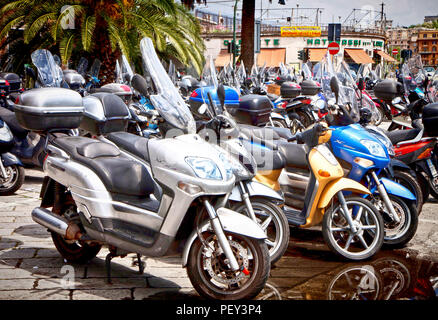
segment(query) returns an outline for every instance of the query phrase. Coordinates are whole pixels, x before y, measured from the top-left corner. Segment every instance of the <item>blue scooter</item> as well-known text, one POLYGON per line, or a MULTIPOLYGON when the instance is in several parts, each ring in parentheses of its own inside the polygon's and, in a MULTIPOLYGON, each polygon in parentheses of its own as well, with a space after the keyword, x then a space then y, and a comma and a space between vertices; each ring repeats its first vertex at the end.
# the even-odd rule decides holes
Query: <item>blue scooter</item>
POLYGON ((14 143, 13 136, 8 126, 4 121, 0 119, 0 180, 0 195, 8 195, 12 194, 20 188, 24 182, 25 174, 21 161, 14 155, 9 152, 13 147, 14 143))

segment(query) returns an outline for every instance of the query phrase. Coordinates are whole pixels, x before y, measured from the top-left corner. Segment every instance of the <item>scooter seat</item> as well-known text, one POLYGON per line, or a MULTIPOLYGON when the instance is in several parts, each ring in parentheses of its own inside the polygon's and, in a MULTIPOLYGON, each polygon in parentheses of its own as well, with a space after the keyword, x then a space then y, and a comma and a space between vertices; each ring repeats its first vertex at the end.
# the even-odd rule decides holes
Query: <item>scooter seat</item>
POLYGON ((55 139, 52 143, 66 152, 73 160, 78 162, 89 168, 98 175, 104 184, 108 192, 118 195, 122 195, 142 197, 148 196, 154 192, 154 183, 147 169, 139 163, 120 153, 119 149, 111 144, 98 141, 89 138, 73 136, 63 136, 55 139))
POLYGON ((278 149, 284 158, 286 163, 286 166, 295 168, 304 169, 308 169, 308 164, 306 156, 307 152, 305 145, 285 142, 278 143, 278 149))
POLYGON ((107 139, 113 142, 120 148, 149 163, 148 141, 150 139, 143 137, 126 132, 115 132, 107 135, 107 139))
POLYGON ((391 142, 395 145, 400 142, 414 139, 419 133, 422 129, 418 129, 414 128, 415 129, 403 130, 396 130, 387 132, 387 135, 391 142))
POLYGON ((289 129, 285 128, 270 127, 266 127, 262 128, 248 125, 238 124, 240 132, 250 138, 253 137, 262 140, 274 141, 288 139, 293 136, 289 129))

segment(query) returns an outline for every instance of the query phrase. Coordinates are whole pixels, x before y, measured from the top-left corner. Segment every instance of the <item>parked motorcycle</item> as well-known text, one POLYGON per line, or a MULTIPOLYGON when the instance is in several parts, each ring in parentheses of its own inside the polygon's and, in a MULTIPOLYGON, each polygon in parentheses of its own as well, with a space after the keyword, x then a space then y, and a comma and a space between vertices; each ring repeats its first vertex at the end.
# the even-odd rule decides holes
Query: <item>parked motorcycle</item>
MULTIPOLYGON (((31 212, 34 221, 50 229, 56 248, 67 261, 86 261, 95 256, 103 245, 109 245, 108 266, 112 257, 132 252, 154 257, 162 257, 182 248, 182 262, 195 289, 203 296, 215 299, 248 299, 257 295, 266 283, 269 273, 269 254, 265 242, 265 232, 251 219, 221 206, 221 199, 233 189, 235 181, 234 176, 220 156, 220 152, 194 134, 195 126, 189 110, 180 105, 177 109, 170 107, 175 103, 180 103, 180 99, 161 88, 151 99, 157 109, 166 120, 168 129, 178 129, 188 133, 172 138, 147 140, 148 169, 143 161, 139 162, 123 153, 114 145, 88 138, 66 136, 58 131, 79 127, 84 109, 81 96, 76 92, 59 88, 42 88, 29 91, 21 95, 16 108, 17 118, 23 126, 41 133, 47 141, 47 156, 44 163, 44 170, 47 175, 42 188, 42 205, 31 212), (49 116, 42 121, 35 121, 34 114, 43 111, 49 116), (161 188, 161 197, 155 199, 151 196, 157 183, 161 188), (205 209, 208 215, 206 220, 200 221, 199 209, 205 209)), ((154 80, 160 82, 156 67, 160 65, 151 40, 145 37, 140 45, 154 80)))

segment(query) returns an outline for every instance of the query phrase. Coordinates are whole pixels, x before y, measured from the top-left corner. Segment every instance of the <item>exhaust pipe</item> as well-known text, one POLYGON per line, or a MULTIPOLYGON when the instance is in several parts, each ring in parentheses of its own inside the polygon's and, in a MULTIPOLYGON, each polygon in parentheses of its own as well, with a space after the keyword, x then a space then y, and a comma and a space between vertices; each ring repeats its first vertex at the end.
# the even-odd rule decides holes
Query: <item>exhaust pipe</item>
POLYGON ((78 240, 82 235, 78 225, 73 223, 69 223, 64 217, 57 215, 50 211, 44 208, 38 207, 32 211, 32 219, 37 223, 62 236, 68 240, 78 240))

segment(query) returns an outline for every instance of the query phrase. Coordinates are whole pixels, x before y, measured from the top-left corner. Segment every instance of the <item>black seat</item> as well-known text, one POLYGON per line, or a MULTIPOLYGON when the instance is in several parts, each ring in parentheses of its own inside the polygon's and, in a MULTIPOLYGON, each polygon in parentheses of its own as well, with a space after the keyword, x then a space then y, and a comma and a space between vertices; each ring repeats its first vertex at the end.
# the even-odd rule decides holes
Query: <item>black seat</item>
POLYGON ((414 139, 420 133, 421 129, 419 129, 413 128, 415 129, 403 130, 396 130, 387 132, 388 137, 394 145, 400 142, 414 139))
POLYGON ((265 127, 258 127, 247 125, 242 124, 238 124, 238 127, 241 133, 250 138, 253 137, 262 140, 278 140, 287 139, 293 136, 288 128, 265 127))
POLYGON ((23 128, 18 122, 16 118, 15 113, 9 110, 4 108, 0 108, 0 118, 7 124, 14 136, 19 137, 17 138, 22 139, 26 137, 29 132, 29 131, 23 128))
POLYGON ((72 136, 63 136, 55 139, 52 143, 67 152, 73 160, 78 162, 89 168, 99 176, 110 193, 122 195, 142 197, 148 196, 154 192, 154 182, 145 167, 139 163, 120 153, 119 149, 113 145, 88 138, 72 136))
POLYGON ((302 169, 307 169, 309 168, 306 155, 307 151, 305 145, 301 144, 292 143, 284 142, 280 142, 278 145, 278 149, 284 158, 287 166, 290 167, 302 169))
POLYGON ((107 139, 115 143, 119 147, 124 150, 146 161, 149 162, 148 141, 150 139, 143 137, 126 132, 115 132, 107 135, 107 139))

